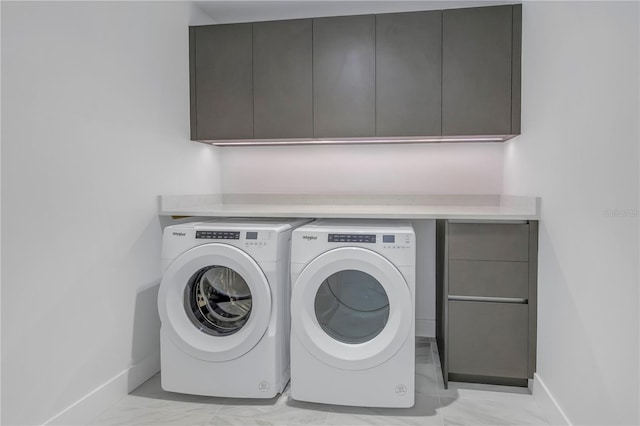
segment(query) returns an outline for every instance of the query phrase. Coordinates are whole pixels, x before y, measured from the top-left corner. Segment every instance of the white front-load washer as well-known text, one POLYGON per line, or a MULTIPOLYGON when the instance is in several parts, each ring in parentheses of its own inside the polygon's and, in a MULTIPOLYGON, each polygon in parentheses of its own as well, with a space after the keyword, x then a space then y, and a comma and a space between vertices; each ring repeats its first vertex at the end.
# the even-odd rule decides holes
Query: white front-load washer
POLYGON ((343 405, 382 407, 410 407, 414 405, 415 343, 415 235, 412 226, 407 222, 374 220, 327 220, 318 221, 296 229, 292 236, 291 271, 292 286, 291 307, 291 397, 296 400, 343 405))
POLYGON ((289 297, 290 293, 289 256, 291 231, 310 220, 288 219, 231 218, 169 226, 165 228, 163 236, 162 257, 163 276, 158 295, 158 306, 161 323, 161 385, 164 390, 181 393, 209 396, 255 398, 270 398, 282 392, 289 379, 289 332, 290 328, 289 297))

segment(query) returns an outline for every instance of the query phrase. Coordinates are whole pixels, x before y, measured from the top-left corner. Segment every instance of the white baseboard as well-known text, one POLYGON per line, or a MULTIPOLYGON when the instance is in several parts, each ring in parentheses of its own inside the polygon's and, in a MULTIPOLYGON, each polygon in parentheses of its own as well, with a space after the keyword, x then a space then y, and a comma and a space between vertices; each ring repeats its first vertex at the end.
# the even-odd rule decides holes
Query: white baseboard
POLYGON ((541 409, 542 409, 551 425, 567 425, 571 426, 572 424, 560 406, 540 377, 536 372, 534 376, 532 393, 541 409))
POLYGON ((421 337, 435 337, 435 333, 436 323, 435 319, 416 319, 416 328, 415 332, 416 336, 421 337))
POLYGON ((160 352, 151 355, 134 364, 90 392, 45 422, 44 425, 87 425, 101 413, 115 404, 155 374, 160 370, 160 352))

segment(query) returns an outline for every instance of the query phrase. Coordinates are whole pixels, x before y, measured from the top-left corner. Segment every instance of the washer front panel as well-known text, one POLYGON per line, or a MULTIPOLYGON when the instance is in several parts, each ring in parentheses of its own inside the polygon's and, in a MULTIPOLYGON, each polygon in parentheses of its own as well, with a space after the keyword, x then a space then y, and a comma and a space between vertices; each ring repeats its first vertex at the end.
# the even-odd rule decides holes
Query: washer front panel
MULTIPOLYGON (((167 329, 171 338, 180 349, 197 358, 210 361, 227 361, 243 355, 249 351, 259 342, 266 331, 271 317, 272 306, 271 293, 267 279, 257 263, 245 252, 235 247, 220 243, 212 243, 198 246, 187 251, 177 258, 166 271, 161 282, 158 298, 158 306, 162 327, 167 329), (214 295, 211 300, 190 300, 189 291, 195 291, 194 297, 198 297, 198 288, 193 289, 194 279, 202 278, 197 275, 216 269, 229 272, 235 281, 235 293, 229 288, 225 289, 230 299, 245 299, 239 306, 232 306, 226 300, 227 313, 213 305, 214 295), (229 322, 225 333, 223 321, 219 321, 217 333, 215 318, 199 318, 195 304, 200 306, 203 317, 208 313, 208 309, 217 310, 221 320, 230 312, 236 314, 239 319, 243 317, 241 310, 247 308, 246 298, 248 293, 251 297, 250 312, 246 312, 245 321, 229 322)), ((201 286, 203 294, 212 291, 206 286, 201 286)), ((210 273, 213 280, 218 279, 217 273, 210 273)))
POLYGON ((347 370, 361 370, 371 368, 383 363, 392 357, 403 345, 408 337, 414 316, 414 304, 409 287, 399 270, 384 257, 370 250, 356 247, 342 247, 325 252, 311 261, 301 272, 293 287, 291 302, 292 316, 292 330, 296 337, 311 354, 323 362, 334 367, 347 370), (352 331, 347 331, 348 325, 339 326, 343 338, 337 338, 336 334, 326 331, 327 322, 321 325, 318 316, 323 318, 322 309, 316 309, 318 303, 326 305, 321 299, 326 297, 326 282, 338 274, 354 274, 355 271, 371 277, 365 285, 364 291, 372 291, 379 284, 384 294, 378 293, 376 300, 349 307, 355 312, 364 310, 363 315, 353 326, 352 331), (368 317, 372 324, 367 335, 365 323, 368 317), (376 324, 383 324, 381 330, 376 330, 376 324), (383 302, 388 299, 388 306, 383 302))

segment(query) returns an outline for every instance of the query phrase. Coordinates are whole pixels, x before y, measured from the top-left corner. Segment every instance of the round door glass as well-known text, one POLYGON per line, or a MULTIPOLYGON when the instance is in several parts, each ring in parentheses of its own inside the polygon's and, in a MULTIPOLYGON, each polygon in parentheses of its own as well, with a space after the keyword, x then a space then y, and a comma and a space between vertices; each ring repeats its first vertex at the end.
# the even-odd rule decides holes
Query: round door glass
POLYGON ((355 270, 344 270, 333 274, 323 281, 316 294, 314 306, 316 317, 323 330, 331 337, 341 342, 353 344, 361 343, 371 340, 383 330, 389 317, 389 302, 386 292, 380 283, 369 274, 355 270))
POLYGON ((211 335, 230 335, 238 331, 245 325, 249 318, 252 306, 252 297, 251 292, 245 280, 238 273, 231 269, 223 266, 210 266, 201 269, 192 276, 185 289, 185 308, 188 316, 194 325, 204 332, 211 335))

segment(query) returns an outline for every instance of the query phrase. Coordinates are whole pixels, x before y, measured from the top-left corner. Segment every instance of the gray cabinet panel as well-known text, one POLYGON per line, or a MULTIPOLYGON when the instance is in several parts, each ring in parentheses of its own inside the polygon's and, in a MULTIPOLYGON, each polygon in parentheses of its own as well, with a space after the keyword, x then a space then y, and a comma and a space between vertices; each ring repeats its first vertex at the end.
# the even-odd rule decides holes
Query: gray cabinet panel
POLYGON ((375 17, 371 15, 313 19, 313 69, 314 137, 349 137, 370 136, 375 134, 375 17))
POLYGON ((447 236, 448 232, 448 221, 443 219, 436 219, 436 268, 435 272, 436 280, 436 338, 439 356, 443 373, 444 386, 448 387, 448 319, 448 283, 449 279, 448 274, 448 240, 447 236))
POLYGON ((194 67, 192 84, 195 84, 195 117, 195 139, 201 140, 214 139, 240 139, 253 137, 253 90, 252 67, 252 24, 233 24, 192 27, 194 46, 194 67))
POLYGON ((410 136, 441 135, 442 23, 442 11, 385 14, 376 15, 376 136, 410 136))
POLYGON ((253 64, 254 86, 254 138, 313 138, 312 89, 312 19, 299 20, 263 22, 253 24, 253 64))
POLYGON ((511 134, 521 134, 521 60, 522 38, 522 4, 517 4, 512 6, 512 70, 511 89, 512 93, 511 108, 511 134))
POLYGON ((348 16, 265 22, 190 27, 191 138, 200 141, 241 139, 389 137, 456 135, 511 135, 520 133, 521 5, 500 6, 372 15, 348 16))
POLYGON ((517 304, 482 302, 471 302, 449 301, 449 372, 452 373, 494 377, 527 378, 528 356, 528 306, 524 304, 517 304))
POLYGON ((450 223, 449 228, 449 259, 478 260, 519 261, 528 261, 529 229, 528 224, 492 224, 470 223, 450 223))
POLYGON ((512 134, 512 129, 512 5, 504 6, 443 10, 443 74, 442 133, 447 135, 512 134))
POLYGON ((475 261, 471 260, 449 260, 449 294, 459 296, 495 297, 529 299, 529 267, 528 262, 475 261))
POLYGON ((465 223, 445 221, 436 221, 436 270, 437 296, 440 303, 437 307, 436 327, 439 348, 445 355, 441 362, 446 387, 448 380, 521 386, 527 386, 527 378, 533 378, 536 364, 537 280, 537 222, 521 223, 465 223))
POLYGON ((528 332, 530 337, 529 346, 529 362, 528 377, 532 379, 536 369, 537 337, 537 309, 538 305, 537 300, 537 281, 538 259, 538 221, 529 221, 529 229, 529 296, 528 300, 529 312, 529 328, 528 332))

